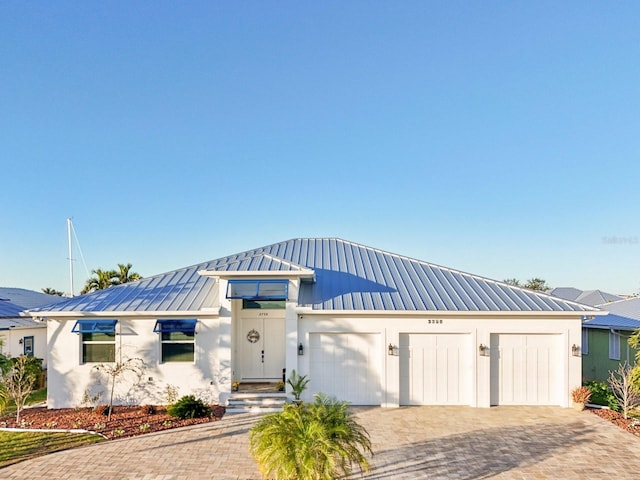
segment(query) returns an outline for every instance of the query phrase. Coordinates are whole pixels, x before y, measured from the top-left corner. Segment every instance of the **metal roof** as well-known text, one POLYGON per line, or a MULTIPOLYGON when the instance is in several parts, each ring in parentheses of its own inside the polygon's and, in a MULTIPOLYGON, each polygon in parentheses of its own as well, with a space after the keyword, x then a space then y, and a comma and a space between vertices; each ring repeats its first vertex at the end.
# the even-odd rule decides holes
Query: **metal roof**
POLYGON ((24 328, 46 328, 46 323, 42 322, 37 322, 29 318, 0 318, 0 331, 4 330, 24 328))
POLYGON ((25 307, 16 304, 0 296, 0 318, 5 317, 20 317, 20 312, 25 310, 25 307))
POLYGON ((621 316, 637 320, 640 320, 640 297, 633 297, 635 298, 626 299, 598 305, 598 307, 611 313, 621 316))
POLYGON ((0 316, 9 316, 11 315, 6 315, 2 312, 3 304, 5 308, 9 303, 20 309, 16 314, 23 310, 31 308, 38 307, 54 303, 58 303, 65 300, 65 298, 59 296, 46 294, 26 289, 9 287, 0 287, 0 316))
POLYGON ((586 328, 607 329, 634 330, 640 328, 640 320, 609 313, 608 315, 595 317, 594 319, 583 322, 583 327, 586 328))
POLYGON ((623 299, 623 297, 598 290, 588 290, 584 291, 571 287, 556 287, 549 292, 549 294, 557 297, 591 306, 595 306, 623 299))
POLYGON ((298 303, 316 310, 402 311, 507 312, 579 312, 596 310, 588 306, 451 269, 336 238, 298 238, 244 252, 77 297, 47 308, 33 309, 34 313, 45 312, 196 311, 206 308, 214 308, 213 301, 214 279, 198 273, 204 269, 214 275, 219 272, 293 272, 311 269, 315 272, 315 282, 303 281, 300 289, 298 303))

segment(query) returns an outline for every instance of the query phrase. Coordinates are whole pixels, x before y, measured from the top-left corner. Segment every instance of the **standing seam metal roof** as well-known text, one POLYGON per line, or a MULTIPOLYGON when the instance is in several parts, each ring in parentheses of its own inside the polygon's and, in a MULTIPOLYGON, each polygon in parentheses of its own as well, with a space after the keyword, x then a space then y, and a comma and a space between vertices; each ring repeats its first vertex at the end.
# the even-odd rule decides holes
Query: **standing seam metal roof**
POLYGON ((194 311, 217 307, 213 304, 215 283, 214 279, 198 274, 202 270, 214 272, 254 271, 287 272, 303 269, 314 269, 316 278, 314 283, 302 282, 299 294, 299 304, 318 310, 397 311, 450 311, 463 312, 486 311, 551 312, 578 312, 595 310, 588 306, 440 266, 336 238, 298 238, 229 256, 77 297, 62 303, 31 311, 67 312, 168 311, 194 311))

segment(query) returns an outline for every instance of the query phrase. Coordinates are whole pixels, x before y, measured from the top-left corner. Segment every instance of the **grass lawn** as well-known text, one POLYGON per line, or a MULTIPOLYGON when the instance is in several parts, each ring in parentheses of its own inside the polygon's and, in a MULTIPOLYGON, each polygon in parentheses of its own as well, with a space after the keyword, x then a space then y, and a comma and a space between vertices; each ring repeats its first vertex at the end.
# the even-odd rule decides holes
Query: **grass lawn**
POLYGON ((86 434, 59 433, 37 432, 10 432, 0 431, 0 463, 0 468, 17 462, 57 451, 95 443, 105 440, 100 435, 86 434))
MULTIPOLYGON (((77 434, 50 432, 10 432, 0 431, 0 464, 0 468, 20 461, 58 451, 99 442, 104 440, 102 436, 90 434, 77 434)), ((47 392, 44 388, 33 392, 28 397, 26 404, 31 405, 38 404, 46 401, 47 392)), ((5 413, 15 412, 15 404, 11 401, 6 407, 5 413)))

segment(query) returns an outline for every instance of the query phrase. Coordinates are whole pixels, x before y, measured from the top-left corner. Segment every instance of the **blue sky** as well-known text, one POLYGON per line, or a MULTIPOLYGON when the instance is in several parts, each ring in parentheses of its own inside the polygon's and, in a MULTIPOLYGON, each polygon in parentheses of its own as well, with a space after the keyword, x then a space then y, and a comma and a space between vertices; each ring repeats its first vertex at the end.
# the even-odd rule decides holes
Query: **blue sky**
MULTIPOLYGON (((0 3, 0 206, 0 285, 38 290, 46 286, 69 292, 66 217, 72 217, 89 271, 129 262, 145 277, 294 237, 337 237, 496 279, 542 277, 550 284, 631 294, 640 291, 639 162, 640 140, 640 5, 636 2, 268 2, 15 2, 0 3)), ((75 291, 79 291, 88 275, 75 249, 75 291)))

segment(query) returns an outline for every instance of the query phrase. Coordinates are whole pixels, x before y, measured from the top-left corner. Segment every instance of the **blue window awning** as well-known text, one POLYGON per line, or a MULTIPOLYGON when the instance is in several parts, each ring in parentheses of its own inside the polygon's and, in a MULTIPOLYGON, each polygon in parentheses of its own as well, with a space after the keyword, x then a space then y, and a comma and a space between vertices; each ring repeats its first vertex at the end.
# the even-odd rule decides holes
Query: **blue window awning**
POLYGON ((118 320, 77 320, 72 330, 73 333, 115 333, 115 327, 118 320))
POLYGON ((231 299, 262 300, 287 300, 288 294, 288 290, 289 280, 229 280, 227 289, 226 298, 231 299))
POLYGON ((157 320, 153 331, 156 333, 164 333, 179 332, 193 334, 195 333, 197 319, 168 319, 166 320, 157 320))

